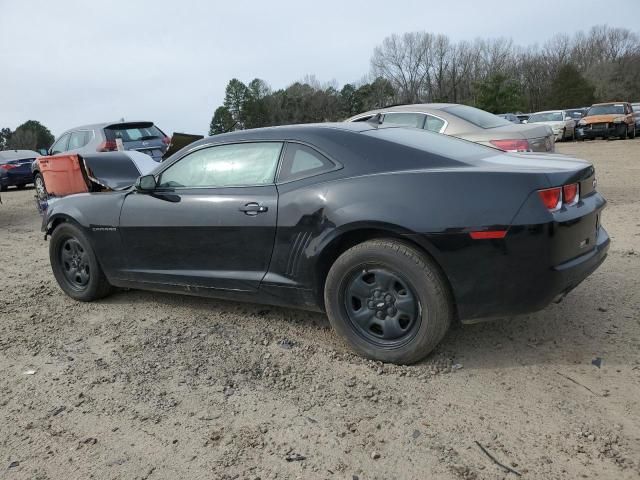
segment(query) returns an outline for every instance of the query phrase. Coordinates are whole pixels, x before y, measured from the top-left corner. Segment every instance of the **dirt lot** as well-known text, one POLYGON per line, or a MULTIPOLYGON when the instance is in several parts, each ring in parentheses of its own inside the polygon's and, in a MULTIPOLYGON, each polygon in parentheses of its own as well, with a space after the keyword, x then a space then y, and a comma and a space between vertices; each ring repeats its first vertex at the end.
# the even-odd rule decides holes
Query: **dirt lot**
POLYGON ((79 304, 64 296, 54 282, 32 197, 34 190, 4 192, 0 211, 0 479, 141 478, 162 479, 274 479, 517 478, 494 464, 479 446, 526 478, 639 478, 640 465, 640 140, 560 144, 557 150, 595 162, 601 190, 610 202, 602 220, 613 240, 608 261, 560 304, 529 316, 455 329, 425 362, 409 367, 377 364, 352 356, 330 329, 325 316, 285 309, 136 291, 121 292, 99 303, 79 304), (598 357, 604 362, 599 368, 591 363, 598 357))

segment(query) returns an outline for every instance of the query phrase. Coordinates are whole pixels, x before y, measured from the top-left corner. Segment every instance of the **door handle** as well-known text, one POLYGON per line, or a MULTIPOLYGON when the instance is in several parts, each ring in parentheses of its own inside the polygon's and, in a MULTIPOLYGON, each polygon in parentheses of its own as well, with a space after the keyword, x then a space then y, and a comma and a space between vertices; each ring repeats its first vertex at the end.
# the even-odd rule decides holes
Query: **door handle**
POLYGON ((243 207, 239 207, 239 211, 243 212, 247 215, 254 216, 259 213, 263 213, 268 211, 268 206, 258 205, 260 204, 253 202, 245 204, 243 207))

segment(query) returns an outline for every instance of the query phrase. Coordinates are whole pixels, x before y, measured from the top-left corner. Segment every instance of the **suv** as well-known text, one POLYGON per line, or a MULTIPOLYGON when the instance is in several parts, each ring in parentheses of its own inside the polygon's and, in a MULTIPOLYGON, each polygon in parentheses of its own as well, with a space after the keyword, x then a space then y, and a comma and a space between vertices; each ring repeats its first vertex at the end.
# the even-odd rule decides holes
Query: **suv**
MULTIPOLYGON (((63 133, 47 151, 47 155, 106 152, 122 150, 135 150, 151 156, 156 162, 160 163, 172 140, 161 130, 151 122, 147 121, 138 122, 113 122, 81 126, 69 130, 63 133)), ((35 160, 31 167, 35 187, 38 195, 45 196, 46 192, 43 177, 35 160)))
POLYGON ((586 139, 617 137, 622 139, 635 138, 636 132, 636 125, 631 104, 626 102, 597 103, 590 107, 586 115, 577 123, 577 138, 581 140, 586 139))

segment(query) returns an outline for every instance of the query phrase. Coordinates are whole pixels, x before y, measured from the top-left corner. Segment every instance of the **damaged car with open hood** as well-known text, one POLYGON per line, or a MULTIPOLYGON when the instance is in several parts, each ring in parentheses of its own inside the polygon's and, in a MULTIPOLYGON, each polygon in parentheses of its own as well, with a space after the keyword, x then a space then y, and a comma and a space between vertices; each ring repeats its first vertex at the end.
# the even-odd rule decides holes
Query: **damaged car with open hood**
POLYGON ((151 122, 114 123, 90 125, 73 129, 63 133, 48 151, 46 156, 36 158, 31 167, 38 209, 43 212, 51 202, 57 198, 76 193, 96 192, 117 190, 131 186, 139 176, 152 172, 158 164, 189 143, 201 139, 201 135, 174 133, 173 137, 168 137, 151 122))

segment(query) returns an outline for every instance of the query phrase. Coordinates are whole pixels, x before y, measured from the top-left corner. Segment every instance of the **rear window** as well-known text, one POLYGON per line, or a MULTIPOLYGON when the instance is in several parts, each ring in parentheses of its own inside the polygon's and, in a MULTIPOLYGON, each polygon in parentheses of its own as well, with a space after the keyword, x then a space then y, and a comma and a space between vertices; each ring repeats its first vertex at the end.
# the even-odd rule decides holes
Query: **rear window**
POLYGON ((621 115, 625 114, 624 104, 611 104, 609 105, 600 105, 592 106, 589 110, 587 114, 588 116, 599 115, 622 114, 621 115))
POLYGON ((114 125, 105 129, 110 140, 122 139, 123 143, 159 139, 163 138, 164 134, 161 130, 151 123, 144 124, 130 124, 114 125))
POLYGON ((448 158, 451 158, 454 154, 456 160, 464 160, 474 158, 481 158, 504 152, 497 149, 461 139, 424 130, 417 130, 393 127, 368 130, 362 133, 363 134, 389 141, 412 148, 418 149, 433 154, 448 158))
POLYGON ((485 129, 511 125, 511 122, 488 112, 476 108, 463 105, 456 105, 454 106, 444 108, 443 111, 462 119, 479 127, 485 129))

